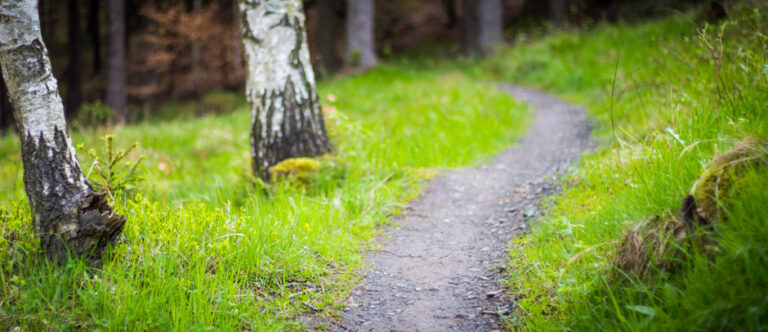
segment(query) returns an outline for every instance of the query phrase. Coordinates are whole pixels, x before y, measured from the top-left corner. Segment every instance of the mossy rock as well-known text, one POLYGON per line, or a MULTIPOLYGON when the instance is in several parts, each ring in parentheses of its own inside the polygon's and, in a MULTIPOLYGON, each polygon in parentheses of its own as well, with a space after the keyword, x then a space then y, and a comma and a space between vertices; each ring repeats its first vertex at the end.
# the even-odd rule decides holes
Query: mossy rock
POLYGON ((310 183, 311 179, 319 173, 322 168, 321 164, 318 160, 311 158, 300 157, 286 159, 269 169, 269 174, 270 182, 275 183, 288 183, 297 184, 302 186, 306 186, 310 183))
POLYGON ((722 221, 724 217, 722 208, 724 203, 732 194, 749 170, 768 166, 768 153, 765 144, 754 139, 748 139, 739 143, 733 148, 718 156, 708 165, 694 185, 691 192, 698 206, 698 214, 712 222, 722 221))

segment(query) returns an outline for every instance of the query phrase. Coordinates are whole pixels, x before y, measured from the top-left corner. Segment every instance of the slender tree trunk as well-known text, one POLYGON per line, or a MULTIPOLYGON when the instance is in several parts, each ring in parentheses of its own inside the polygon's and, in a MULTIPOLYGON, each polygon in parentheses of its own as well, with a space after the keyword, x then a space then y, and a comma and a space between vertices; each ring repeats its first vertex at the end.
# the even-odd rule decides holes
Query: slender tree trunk
POLYGON ((286 158, 318 155, 328 152, 330 148, 319 104, 306 36, 304 15, 301 0, 241 0, 241 11, 243 19, 243 42, 245 51, 248 77, 246 83, 246 94, 251 106, 252 123, 251 127, 252 165, 255 176, 268 180, 268 169, 286 158))
POLYGON ((458 20, 456 11, 455 0, 442 0, 445 12, 447 18, 445 27, 450 29, 456 26, 458 20))
POLYGON ((318 7, 317 38, 317 50, 320 56, 320 72, 321 76, 325 77, 329 76, 338 69, 335 44, 338 33, 338 18, 336 13, 339 0, 318 0, 318 7))
POLYGON ((242 47, 241 38, 241 23, 239 7, 238 0, 232 0, 233 28, 234 26, 232 54, 233 60, 233 76, 238 78, 242 77, 243 71, 242 47))
POLYGON ((115 110, 117 121, 124 124, 126 120, 126 94, 125 90, 126 84, 126 43, 125 36, 126 32, 125 27, 125 0, 109 0, 108 6, 109 26, 109 36, 107 86, 106 105, 115 110))
POLYGON ((48 257, 54 260, 63 260, 71 253, 78 256, 84 255, 92 259, 92 263, 98 264, 103 250, 107 244, 114 242, 122 230, 125 222, 125 217, 114 214, 108 204, 104 195, 94 192, 82 173, 66 129, 62 102, 41 35, 36 0, 6 0, 0 4, 0 20, 3 32, 0 36, 0 63, 8 89, 20 135, 24 173, 24 183, 31 208, 36 231, 40 237, 41 245, 48 257))
MULTIPOLYGON (((157 86, 157 71, 152 64, 148 64, 148 68, 145 74, 146 83, 152 91, 146 96, 144 108, 144 119, 147 120, 154 111, 155 105, 155 98, 157 86)), ((157 32, 157 24, 152 18, 148 18, 147 25, 147 33, 154 36, 157 32)), ((152 43, 148 45, 150 54, 157 52, 157 45, 152 43)), ((148 6, 153 9, 156 9, 155 4, 156 6, 155 0, 148 0, 148 6)))
POLYGON ((486 55, 503 42, 502 25, 502 20, 503 16, 502 9, 501 0, 463 0, 464 8, 464 41, 465 51, 468 56, 481 56, 486 55))
POLYGON ((476 56, 478 52, 478 41, 477 41, 479 29, 479 18, 477 14, 477 3, 475 2, 481 0, 462 0, 463 8, 463 25, 464 29, 463 34, 463 45, 466 56, 476 56))
POLYGON ((7 93, 7 89, 3 77, 1 69, 0 72, 0 134, 4 133, 12 127, 14 120, 12 112, 13 112, 9 101, 9 97, 7 93))
POLYGON ((374 0, 347 0, 347 7, 346 31, 347 39, 347 65, 366 69, 376 65, 378 61, 375 53, 374 36, 374 29, 375 7, 374 0))
POLYGON ((102 64, 101 53, 100 15, 100 4, 102 0, 89 0, 88 20, 87 24, 92 46, 92 56, 93 72, 98 74, 101 70, 102 64))
POLYGON ((567 0, 548 0, 549 13, 550 19, 556 27, 561 28, 565 26, 567 22, 567 0))
POLYGON ((68 118, 73 118, 80 107, 82 100, 81 67, 81 61, 80 18, 80 0, 68 0, 67 4, 68 18, 68 64, 66 76, 67 76, 67 91, 65 112, 68 118))
MULTIPOLYGON (((201 81, 201 67, 200 43, 200 39, 196 36, 192 42, 191 63, 192 61, 192 75, 194 90, 194 96, 200 103, 201 93, 200 85, 201 81)), ((202 6, 202 0, 193 0, 192 12, 194 16, 195 15, 199 14, 202 6)))

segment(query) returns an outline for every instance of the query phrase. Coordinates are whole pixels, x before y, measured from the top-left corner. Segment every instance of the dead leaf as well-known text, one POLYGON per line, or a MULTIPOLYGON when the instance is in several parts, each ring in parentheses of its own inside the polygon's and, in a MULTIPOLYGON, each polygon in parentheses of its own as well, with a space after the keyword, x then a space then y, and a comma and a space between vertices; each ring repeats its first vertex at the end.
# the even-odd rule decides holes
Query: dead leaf
POLYGON ((322 107, 322 111, 324 115, 328 115, 337 113, 338 111, 336 107, 334 106, 323 105, 322 107))
POLYGON ((170 168, 169 170, 168 164, 163 161, 160 161, 158 164, 158 169, 167 175, 170 173, 170 168))

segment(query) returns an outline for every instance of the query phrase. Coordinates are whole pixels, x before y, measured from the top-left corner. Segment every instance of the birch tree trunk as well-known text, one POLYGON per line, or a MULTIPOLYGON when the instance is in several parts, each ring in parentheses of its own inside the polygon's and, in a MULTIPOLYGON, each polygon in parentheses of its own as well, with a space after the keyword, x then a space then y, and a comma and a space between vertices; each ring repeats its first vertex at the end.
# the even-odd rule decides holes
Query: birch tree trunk
POLYGON ((78 256, 85 255, 98 265, 103 249, 117 238, 124 226, 125 217, 117 215, 112 211, 103 194, 94 192, 82 173, 66 129, 62 102, 41 35, 36 0, 4 0, 0 5, 0 64, 8 90, 21 140, 25 187, 33 215, 33 219, 43 250, 49 258, 60 261, 72 254, 78 256))
POLYGON ((241 0, 240 7, 243 20, 242 24, 243 42, 247 67, 246 95, 251 107, 251 151, 253 162, 252 166, 255 176, 268 180, 268 169, 284 159, 301 156, 314 156, 329 152, 330 147, 319 104, 306 36, 304 15, 301 0, 241 0))
POLYGON ((503 17, 501 0, 469 0, 463 1, 464 7, 464 40, 465 52, 469 57, 486 55, 503 42, 502 27, 502 21, 503 17))
POLYGON ((373 0, 347 0, 347 7, 346 33, 347 37, 347 65, 366 69, 375 66, 378 61, 375 53, 374 36, 374 27, 375 5, 373 0))

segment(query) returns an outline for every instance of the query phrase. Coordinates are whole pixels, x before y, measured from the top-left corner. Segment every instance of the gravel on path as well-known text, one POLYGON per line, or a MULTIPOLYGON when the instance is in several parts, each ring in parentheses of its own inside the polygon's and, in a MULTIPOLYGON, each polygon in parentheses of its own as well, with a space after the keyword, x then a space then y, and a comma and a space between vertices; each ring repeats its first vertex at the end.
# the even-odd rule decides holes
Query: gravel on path
POLYGON ((368 257, 369 270, 347 301, 341 322, 331 325, 333 331, 492 331, 501 328, 499 316, 511 312, 510 303, 501 299, 502 289, 501 281, 509 240, 527 230, 529 221, 539 214, 540 198, 555 191, 552 179, 559 174, 589 146, 590 128, 583 108, 565 103, 549 95, 531 89, 505 84, 498 87, 516 98, 531 105, 535 110, 533 122, 519 144, 499 154, 489 163, 479 167, 453 170, 430 181, 421 197, 409 203, 403 214, 396 220, 402 227, 391 231, 380 248, 368 257))

